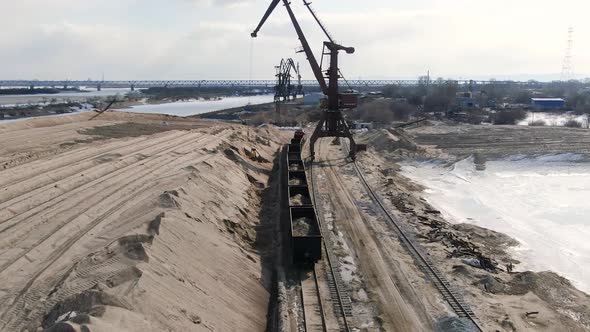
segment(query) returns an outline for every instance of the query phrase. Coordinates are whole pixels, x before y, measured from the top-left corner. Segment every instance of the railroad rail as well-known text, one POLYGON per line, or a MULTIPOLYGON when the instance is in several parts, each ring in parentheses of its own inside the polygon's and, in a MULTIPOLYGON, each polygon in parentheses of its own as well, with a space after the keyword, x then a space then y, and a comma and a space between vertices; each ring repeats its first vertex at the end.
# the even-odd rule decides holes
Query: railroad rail
POLYGON ((311 331, 320 330, 324 332, 328 331, 323 302, 322 300, 320 288, 320 283, 317 270, 315 264, 311 272, 303 272, 300 276, 300 294, 303 311, 303 315, 304 325, 306 332, 311 332, 311 331), (314 322, 310 316, 315 315, 319 316, 320 326, 317 326, 317 318, 314 322), (305 277, 310 277, 311 273, 311 280, 305 277), (309 309, 309 315, 306 309, 309 309))
MULTIPOLYGON (((342 331, 347 332, 351 331, 348 321, 352 316, 352 307, 350 297, 345 294, 345 287, 338 268, 338 262, 335 258, 331 250, 332 242, 324 228, 323 213, 318 212, 322 210, 320 206, 317 202, 317 198, 319 194, 315 180, 313 161, 310 160, 310 165, 309 169, 310 175, 310 183, 312 187, 312 200, 318 214, 318 220, 323 240, 323 250, 325 254, 326 267, 328 280, 329 289, 333 307, 342 331)), ((314 265, 314 275, 317 284, 317 274, 314 265)), ((325 323, 325 317, 323 319, 325 323)))
MULTIPOLYGON (((443 274, 437 269, 432 261, 423 253, 423 249, 403 228, 399 221, 387 211, 385 206, 379 197, 369 184, 364 175, 357 161, 352 161, 356 173, 367 193, 385 218, 394 228, 398 234, 403 246, 404 246, 420 268, 426 273, 442 296, 449 304, 453 310, 459 317, 464 318, 471 322, 479 331, 484 331, 473 312, 463 299, 459 292, 454 289, 443 274)), ((348 145, 344 143, 344 150, 348 150, 348 145)), ((341 140, 341 144, 345 141, 341 140)))

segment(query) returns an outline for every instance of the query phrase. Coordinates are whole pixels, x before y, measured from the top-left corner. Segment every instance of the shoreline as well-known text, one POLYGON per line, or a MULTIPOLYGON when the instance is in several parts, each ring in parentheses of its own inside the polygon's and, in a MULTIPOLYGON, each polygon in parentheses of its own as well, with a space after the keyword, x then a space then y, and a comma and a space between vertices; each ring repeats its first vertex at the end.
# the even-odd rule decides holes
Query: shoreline
MULTIPOLYGON (((575 278, 571 272, 564 272, 549 263, 545 264, 539 263, 545 260, 534 259, 534 256, 539 254, 534 246, 527 242, 527 234, 515 234, 502 230, 502 225, 498 225, 492 226, 490 221, 486 222, 481 220, 477 216, 471 215, 467 217, 455 211, 456 207, 449 207, 449 204, 443 204, 437 195, 444 195, 447 201, 454 198, 446 193, 438 192, 436 188, 427 184, 428 180, 424 180, 424 172, 419 172, 413 173, 412 168, 428 167, 433 165, 424 165, 425 163, 448 162, 441 160, 432 160, 424 162, 403 162, 397 165, 401 167, 401 175, 423 189, 416 193, 421 197, 429 204, 440 211, 446 222, 452 225, 458 225, 467 224, 493 231, 513 240, 514 242, 507 245, 504 249, 513 260, 519 262, 514 265, 514 272, 552 272, 566 279, 579 290, 590 296, 590 286, 584 282, 585 278, 581 277, 575 278), (423 181, 419 181, 421 177, 423 181)), ((445 171, 451 173, 453 168, 459 163, 465 161, 473 162, 468 158, 456 162, 451 165, 443 165, 433 166, 432 169, 441 173, 445 171)), ((488 160, 488 162, 513 163, 523 161, 520 157, 517 161, 509 159, 488 160)), ((577 160, 568 162, 582 164, 580 167, 588 166, 590 170, 590 162, 577 160)), ((551 157, 560 157, 553 155, 544 155, 533 158, 529 156, 523 159, 528 161, 537 160, 534 158, 551 157)), ((476 173, 472 176, 486 176, 485 171, 475 171, 481 174, 476 173)), ((535 227, 541 227, 536 220, 535 227)), ((570 165, 560 165, 567 168, 570 165)), ((462 179, 459 181, 468 181, 468 179, 462 179)), ((551 242, 557 241, 554 237, 551 242)))
MULTIPOLYGON (((161 100, 149 100, 147 97, 140 100, 118 102, 110 108, 113 110, 133 113, 171 115, 189 118, 210 118, 217 119, 213 115, 228 113, 232 116, 237 112, 242 111, 246 105, 237 107, 231 107, 220 110, 208 111, 203 113, 189 114, 185 115, 171 114, 164 112, 143 112, 132 110, 136 106, 154 106, 159 107, 172 106, 189 106, 198 102, 208 103, 215 102, 221 102, 226 99, 234 97, 241 97, 245 98, 249 96, 228 96, 211 99, 197 99, 173 101, 161 100)), ((82 102, 68 103, 62 103, 55 105, 48 105, 44 106, 40 109, 36 106, 32 105, 24 108, 11 108, 0 109, 0 124, 45 117, 60 116, 66 114, 72 115, 99 108, 95 106, 82 108, 78 110, 72 110, 70 104, 74 105, 79 104, 87 104, 87 100, 82 102), (4 117, 3 115, 9 112, 33 114, 29 116, 16 116, 4 117), (59 108, 64 109, 58 113, 53 109, 59 108)), ((265 102, 258 104, 251 104, 255 109, 272 104, 272 103, 265 102)), ((108 97, 100 97, 104 99, 108 97)))
MULTIPOLYGON (((443 149, 430 145, 420 145, 420 131, 430 133, 434 130, 430 127, 416 130, 378 130, 361 134, 358 140, 369 145, 369 151, 360 156, 359 160, 385 204, 392 211, 412 230, 416 239, 426 250, 442 271, 463 294, 480 320, 484 322, 488 330, 526 330, 532 327, 536 330, 590 331, 590 295, 578 288, 568 279, 554 272, 546 271, 537 272, 514 269, 508 273, 507 265, 518 266, 518 257, 513 254, 513 249, 518 244, 514 238, 504 232, 500 232, 481 224, 465 223, 462 218, 458 223, 448 219, 440 205, 435 204, 428 199, 427 186, 405 175, 401 167, 409 161, 439 160, 441 164, 448 167, 457 160, 465 159, 466 154, 449 153, 448 146, 443 149)), ((505 136, 506 127, 493 128, 505 136)), ((487 148, 497 152, 497 147, 490 147, 484 139, 487 148)), ((508 151, 525 152, 511 147, 508 151)), ((448 194, 445 201, 456 199, 448 194)))

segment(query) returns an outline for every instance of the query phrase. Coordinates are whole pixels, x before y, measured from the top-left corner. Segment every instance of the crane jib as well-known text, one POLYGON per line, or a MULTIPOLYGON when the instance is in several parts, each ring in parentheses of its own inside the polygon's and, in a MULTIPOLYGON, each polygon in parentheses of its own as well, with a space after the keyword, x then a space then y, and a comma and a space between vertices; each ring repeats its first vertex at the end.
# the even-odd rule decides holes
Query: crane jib
POLYGON ((264 24, 270 15, 274 10, 280 1, 281 0, 273 0, 260 22, 256 28, 252 33, 251 36, 253 37, 257 37, 257 34, 258 32, 264 24))

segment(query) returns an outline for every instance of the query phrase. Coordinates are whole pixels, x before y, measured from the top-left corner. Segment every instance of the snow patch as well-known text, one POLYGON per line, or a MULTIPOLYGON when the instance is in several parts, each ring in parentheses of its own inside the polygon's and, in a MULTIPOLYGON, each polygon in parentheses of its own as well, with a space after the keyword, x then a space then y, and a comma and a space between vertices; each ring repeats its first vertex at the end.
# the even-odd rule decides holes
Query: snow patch
POLYGON ((507 234, 520 242, 520 246, 512 249, 515 258, 521 261, 519 270, 543 271, 548 270, 556 272, 568 278, 581 290, 590 293, 590 245, 590 205, 588 201, 590 194, 590 163, 579 162, 584 157, 576 154, 562 154, 531 157, 518 156, 496 161, 487 161, 485 171, 476 171, 472 158, 468 158, 447 167, 431 162, 402 165, 403 174, 426 188, 425 197, 429 202, 442 212, 446 219, 454 223, 469 223, 507 234))
POLYGON ((529 125, 535 121, 543 121, 546 126, 564 126, 567 121, 571 120, 575 120, 581 123, 585 129, 588 127, 589 120, 588 115, 578 115, 568 112, 559 113, 537 112, 529 112, 526 118, 518 123, 518 125, 529 125))

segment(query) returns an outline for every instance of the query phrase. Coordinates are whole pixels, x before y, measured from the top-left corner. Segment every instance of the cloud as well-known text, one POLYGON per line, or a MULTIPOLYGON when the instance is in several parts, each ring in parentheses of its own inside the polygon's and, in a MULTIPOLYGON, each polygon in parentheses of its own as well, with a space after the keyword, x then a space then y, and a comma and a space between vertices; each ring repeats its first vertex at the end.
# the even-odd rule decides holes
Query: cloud
POLYGON ((251 3, 255 2, 255 0, 180 0, 182 1, 191 3, 202 6, 216 6, 232 8, 241 7, 245 6, 251 3))
MULTIPOLYGON (((57 0, 49 3, 41 0, 23 0, 2 3, 2 11, 12 13, 0 21, 0 43, 3 47, 0 58, 3 65, 2 78, 44 78, 51 79, 99 77, 103 71, 111 79, 171 79, 248 78, 251 46, 254 78, 274 78, 274 66, 283 58, 292 57, 301 62, 305 78, 313 78, 304 55, 294 53, 300 43, 284 8, 278 7, 261 31, 258 38, 253 40, 248 36, 266 9, 269 1, 255 0, 92 0, 85 1, 57 0)), ((574 72, 590 72, 590 44, 584 42, 590 33, 585 15, 590 9, 588 0, 562 0, 563 6, 550 5, 546 0, 498 0, 494 3, 463 0, 423 0, 418 2, 377 0, 361 4, 350 0, 340 0, 337 8, 330 2, 317 0, 318 12, 338 42, 356 48, 356 54, 341 56, 341 68, 348 78, 413 78, 429 69, 436 76, 449 77, 530 73, 550 73, 559 72, 565 48, 567 29, 570 25, 575 26, 574 55, 574 72)), ((293 7, 317 57, 325 37, 300 2, 295 0, 293 7)))

